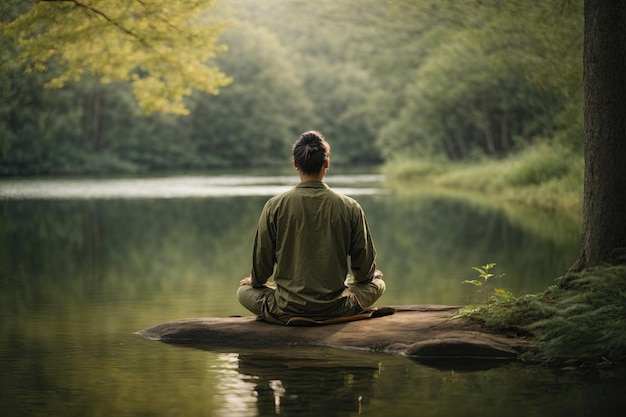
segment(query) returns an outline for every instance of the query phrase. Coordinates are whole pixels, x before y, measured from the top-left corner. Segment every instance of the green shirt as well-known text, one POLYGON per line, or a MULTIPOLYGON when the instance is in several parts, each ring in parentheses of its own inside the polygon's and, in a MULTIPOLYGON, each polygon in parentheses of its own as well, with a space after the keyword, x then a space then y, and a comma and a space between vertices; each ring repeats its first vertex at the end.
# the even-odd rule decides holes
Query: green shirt
POLYGON ((376 268, 375 261, 376 252, 369 231, 365 215, 360 205, 353 199, 335 192, 322 181, 302 181, 294 188, 267 201, 261 214, 254 243, 251 277, 253 287, 261 287, 273 278, 277 289, 264 305, 263 315, 264 319, 279 318, 280 322, 292 316, 327 317, 350 314, 346 309, 358 308, 353 298, 343 294, 349 264, 356 283, 370 283, 376 268))

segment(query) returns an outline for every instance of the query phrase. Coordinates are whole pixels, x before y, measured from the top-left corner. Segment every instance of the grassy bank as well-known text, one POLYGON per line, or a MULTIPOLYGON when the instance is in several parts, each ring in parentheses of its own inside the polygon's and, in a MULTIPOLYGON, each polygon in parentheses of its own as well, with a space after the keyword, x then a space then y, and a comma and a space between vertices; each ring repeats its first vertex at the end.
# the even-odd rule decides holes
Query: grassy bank
MULTIPOLYGON (((486 328, 528 338, 532 341, 530 349, 524 354, 523 359, 559 366, 569 365, 599 367, 626 364, 626 266, 613 266, 567 276, 567 285, 555 285, 540 293, 518 297, 497 295, 489 299, 485 304, 465 307, 459 316, 481 322, 486 328)), ((486 159, 478 162, 454 162, 434 160, 398 161, 386 166, 384 172, 390 187, 399 193, 426 192, 458 197, 480 204, 497 205, 506 209, 507 205, 523 206, 530 210, 540 209, 578 218, 581 217, 583 186, 583 158, 562 148, 541 144, 536 144, 513 156, 499 160, 486 159)))
MULTIPOLYGON (((527 337, 531 342, 529 350, 523 355, 523 359, 558 366, 582 366, 599 367, 626 364, 626 266, 607 267, 567 276, 567 281, 562 281, 541 293, 514 297, 509 294, 492 296, 485 304, 465 307, 458 316, 480 322, 487 328, 500 332, 511 333, 518 337, 527 337)), ((385 167, 385 174, 390 186, 398 192, 427 192, 467 199, 474 203, 502 207, 513 206, 545 210, 577 218, 581 217, 583 186, 583 158, 564 149, 539 143, 507 159, 462 163, 432 160, 426 161, 398 161, 385 167)))
POLYGON ((391 187, 404 192, 411 191, 436 190, 441 193, 456 194, 464 194, 471 198, 483 199, 491 202, 512 203, 545 210, 556 211, 574 216, 580 216, 582 204, 583 178, 583 158, 564 149, 552 147, 545 144, 537 144, 509 158, 499 160, 487 159, 476 162, 452 162, 440 160, 402 160, 387 164, 383 170, 391 187))
POLYGON ((560 366, 574 365, 578 366, 601 367, 626 364, 626 266, 600 268, 570 276, 566 284, 553 286, 542 293, 507 299, 493 297, 485 304, 477 306, 469 306, 461 311, 460 316, 481 322, 488 328, 498 332, 509 332, 532 340, 530 348, 521 358, 531 361, 560 366))

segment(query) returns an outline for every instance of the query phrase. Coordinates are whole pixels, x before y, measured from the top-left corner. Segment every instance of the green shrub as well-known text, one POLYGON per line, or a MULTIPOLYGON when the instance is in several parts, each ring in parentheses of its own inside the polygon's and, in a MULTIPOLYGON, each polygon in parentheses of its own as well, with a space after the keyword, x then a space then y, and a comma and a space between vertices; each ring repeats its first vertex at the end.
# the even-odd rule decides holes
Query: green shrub
POLYGON ((521 357, 528 360, 557 364, 601 365, 622 364, 626 361, 626 291, 626 265, 598 269, 569 276, 559 284, 540 294, 529 295, 501 302, 493 302, 469 309, 462 310, 460 316, 480 321, 486 326, 498 331, 513 331, 523 335, 532 335, 532 347, 521 357))
POLYGON ((505 176, 506 183, 516 187, 542 184, 555 179, 565 178, 577 170, 577 164, 572 162, 576 160, 570 153, 565 151, 561 148, 552 147, 545 144, 538 144, 524 150, 513 163, 512 168, 505 176))

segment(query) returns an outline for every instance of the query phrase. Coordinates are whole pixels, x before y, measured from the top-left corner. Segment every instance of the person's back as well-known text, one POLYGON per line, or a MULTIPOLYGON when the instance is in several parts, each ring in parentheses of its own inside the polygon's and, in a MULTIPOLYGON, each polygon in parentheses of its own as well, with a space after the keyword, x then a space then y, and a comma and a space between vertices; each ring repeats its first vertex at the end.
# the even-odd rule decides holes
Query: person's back
POLYGON ((294 146, 294 166, 299 170, 301 182, 292 190, 274 197, 267 202, 260 217, 254 244, 251 276, 241 280, 238 298, 246 308, 270 322, 285 323, 291 317, 327 318, 355 314, 372 304, 385 290, 384 282, 376 277, 375 251, 363 210, 355 200, 333 191, 322 181, 329 163, 330 148, 319 132, 305 132, 294 146), (348 271, 348 256, 355 282, 346 287, 345 281, 348 271), (271 277, 277 286, 275 291, 265 285, 271 277))
MULTIPOLYGON (((269 215, 272 223, 276 228, 275 242, 276 266, 273 276, 277 286, 276 299, 277 305, 287 313, 299 315, 333 316, 337 308, 338 301, 345 288, 345 281, 348 271, 347 259, 352 249, 360 251, 357 255, 367 261, 373 267, 375 254, 373 246, 362 233, 364 220, 360 206, 354 200, 336 193, 321 181, 309 180, 301 183, 292 190, 268 202, 269 215)), ((253 265, 252 274, 256 276, 256 269, 253 265)))

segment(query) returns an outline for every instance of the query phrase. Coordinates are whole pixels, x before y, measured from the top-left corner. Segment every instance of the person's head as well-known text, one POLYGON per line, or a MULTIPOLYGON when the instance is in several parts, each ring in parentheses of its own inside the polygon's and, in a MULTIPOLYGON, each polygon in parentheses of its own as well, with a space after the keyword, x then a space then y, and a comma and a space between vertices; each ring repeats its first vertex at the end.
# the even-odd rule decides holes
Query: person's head
POLYGON ((320 173, 323 168, 327 168, 331 150, 330 146, 321 133, 316 131, 308 131, 301 134, 299 138, 293 146, 292 151, 294 164, 299 171, 306 175, 315 175, 320 173))

